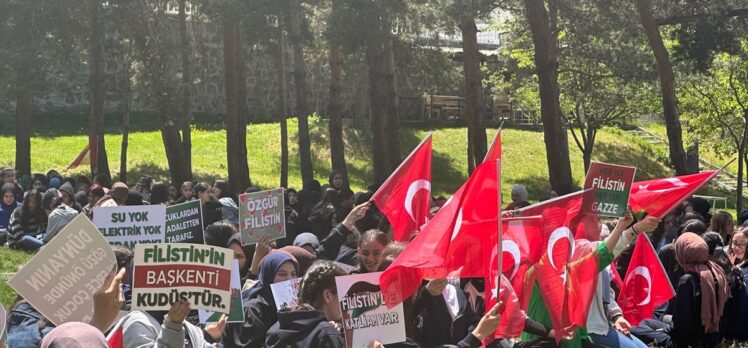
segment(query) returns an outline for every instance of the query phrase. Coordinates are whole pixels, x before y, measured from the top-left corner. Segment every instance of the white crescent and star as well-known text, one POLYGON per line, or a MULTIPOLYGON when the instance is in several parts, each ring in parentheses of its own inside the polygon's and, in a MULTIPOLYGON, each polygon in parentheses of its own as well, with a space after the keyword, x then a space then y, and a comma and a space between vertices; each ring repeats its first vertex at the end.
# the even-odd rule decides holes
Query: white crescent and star
POLYGON ((462 223, 463 211, 461 207, 458 212, 458 214, 455 221, 450 241, 452 241, 456 238, 460 231, 462 223))
MULTIPOLYGON (((558 270, 553 257, 553 249, 558 241, 564 238, 568 238, 570 245, 570 249, 569 253, 567 257, 567 261, 573 255, 575 250, 574 239, 572 234, 568 227, 562 226, 553 231, 549 240, 547 251, 550 263, 552 267, 556 270, 558 270)), ((567 273, 566 268, 564 265, 563 272, 559 275, 562 280, 564 284, 566 284, 567 278, 567 273)))
POLYGON ((633 276, 628 279, 629 283, 633 277, 637 275, 641 276, 646 279, 647 285, 646 290, 647 294, 646 298, 639 303, 638 306, 641 306, 649 304, 651 300, 652 282, 650 272, 648 268, 643 266, 637 266, 633 271, 633 276))
POLYGON ((410 217, 414 222, 418 223, 415 218, 412 209, 412 203, 413 199, 417 192, 421 190, 425 190, 431 193, 431 184, 428 180, 420 179, 412 182, 409 186, 406 195, 404 203, 404 207, 406 211, 410 217))
POLYGON ((514 264, 513 270, 509 279, 512 280, 516 274, 520 265, 521 255, 519 247, 514 241, 508 240, 502 240, 502 251, 510 253, 512 255, 514 264))
POLYGON ((661 189, 649 190, 649 186, 653 184, 652 183, 644 185, 638 185, 639 193, 654 192, 665 192, 669 190, 674 188, 687 186, 689 185, 678 178, 666 178, 658 181, 661 182, 667 182, 671 183, 674 187, 661 189))
POLYGON ((568 238, 570 245, 570 250, 568 258, 570 258, 574 253, 575 249, 573 236, 568 227, 562 226, 553 231, 549 239, 547 248, 547 252, 551 266, 555 269, 558 270, 553 257, 553 249, 558 241, 564 238, 568 238))

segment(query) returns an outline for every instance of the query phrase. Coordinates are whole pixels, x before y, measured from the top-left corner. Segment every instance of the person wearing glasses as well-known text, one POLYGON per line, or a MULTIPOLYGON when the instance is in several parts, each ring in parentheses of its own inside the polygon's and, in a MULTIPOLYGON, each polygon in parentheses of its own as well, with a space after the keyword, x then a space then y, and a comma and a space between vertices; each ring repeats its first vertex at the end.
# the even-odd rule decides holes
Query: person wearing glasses
POLYGON ((731 243, 727 247, 727 254, 729 258, 735 266, 740 266, 745 260, 746 247, 746 243, 748 243, 748 228, 744 228, 739 231, 733 235, 731 243))

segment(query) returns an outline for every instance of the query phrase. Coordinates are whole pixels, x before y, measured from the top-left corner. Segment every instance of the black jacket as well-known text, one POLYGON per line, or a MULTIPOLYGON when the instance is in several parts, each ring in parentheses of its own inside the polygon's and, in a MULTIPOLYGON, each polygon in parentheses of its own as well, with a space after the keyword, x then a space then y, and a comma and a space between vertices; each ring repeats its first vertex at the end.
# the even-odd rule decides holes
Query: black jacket
POLYGON ((345 347, 345 341, 343 335, 330 323, 325 318, 319 311, 313 310, 298 310, 296 311, 283 311, 278 313, 278 320, 268 331, 265 346, 269 348, 277 348, 293 347, 304 348, 309 347, 332 348, 345 347))
POLYGON ((700 279, 698 275, 694 273, 685 273, 679 280, 677 284, 675 302, 673 308, 673 324, 669 333, 674 347, 687 347, 691 346, 708 347, 717 346, 721 339, 719 333, 706 333, 703 325, 701 322, 701 296, 700 279))
POLYGON ((430 347, 440 345, 450 344, 455 345, 465 338, 479 321, 481 316, 475 313, 470 306, 463 290, 459 288, 456 289, 457 299, 459 306, 459 311, 453 321, 448 309, 446 301, 442 295, 433 296, 427 291, 425 286, 422 286, 418 293, 413 305, 412 309, 416 324, 415 333, 415 340, 421 347, 430 347))
POLYGON ((274 303, 265 299, 263 296, 258 296, 246 303, 244 308, 245 316, 245 321, 242 323, 234 323, 228 324, 223 337, 224 347, 229 348, 231 347, 244 348, 264 347, 266 334, 268 330, 277 320, 277 310, 274 303))
POLYGON ((332 228, 329 233, 320 243, 320 244, 316 249, 316 255, 318 259, 321 259, 333 261, 337 259, 341 247, 352 232, 341 223, 332 228))

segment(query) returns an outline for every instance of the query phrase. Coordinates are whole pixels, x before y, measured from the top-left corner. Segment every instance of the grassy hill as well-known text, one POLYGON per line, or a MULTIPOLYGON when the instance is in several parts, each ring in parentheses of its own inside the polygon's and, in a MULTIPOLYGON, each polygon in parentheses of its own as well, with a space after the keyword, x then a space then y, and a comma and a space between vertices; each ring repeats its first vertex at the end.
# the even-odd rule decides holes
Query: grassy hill
MULTIPOLYGON (((406 155, 429 131, 433 132, 434 157, 433 162, 434 194, 448 195, 467 178, 466 143, 466 128, 403 128, 401 132, 402 155, 406 155)), ((531 190, 531 197, 539 198, 548 187, 545 151, 542 131, 505 129, 503 137, 504 161, 504 193, 508 193, 511 186, 516 183, 526 184, 531 190)), ((279 185, 280 151, 279 127, 276 123, 249 125, 247 134, 250 174, 253 184, 267 188, 279 185)), ((617 129, 604 129, 599 136, 594 159, 639 167, 637 179, 667 175, 668 170, 657 162, 647 145, 627 138, 617 129)), ((69 135, 59 136, 46 134, 32 138, 32 171, 45 173, 52 168, 65 175, 86 174, 87 168, 81 167, 69 172, 64 170, 86 144, 86 135, 69 135)), ((128 182, 133 183, 143 173, 164 181, 168 176, 167 162, 159 131, 132 132, 129 137, 128 160, 128 182)), ((217 178, 227 178, 225 131, 199 128, 193 129, 193 168, 197 179, 211 182, 217 178)), ((353 190, 362 190, 370 183, 372 175, 370 141, 364 132, 348 126, 344 129, 347 158, 353 190)), ((311 122, 315 177, 324 183, 330 170, 330 164, 326 121, 312 118, 311 122)), ((295 122, 289 122, 291 164, 289 182, 291 187, 301 187, 295 122)), ((106 134, 105 139, 110 166, 116 178, 120 164, 121 134, 106 134)), ((10 164, 15 157, 14 136, 0 136, 0 165, 10 164)), ((574 176, 576 183, 581 183, 583 176, 581 155, 570 138, 574 176)), ((489 140, 495 135, 495 130, 488 130, 489 140)))
MULTIPOLYGON (((502 191, 504 202, 508 202, 512 184, 527 185, 532 202, 546 195, 549 189, 545 147, 541 131, 515 129, 504 129, 503 134, 503 176, 502 191)), ((433 147, 434 153, 432 175, 434 195, 450 195, 467 177, 466 142, 466 129, 445 127, 436 129, 418 128, 402 128, 401 133, 402 154, 406 155, 429 131, 433 132, 433 147)), ((658 152, 648 144, 617 129, 607 128, 600 132, 593 156, 594 160, 638 167, 636 180, 669 176, 673 172, 659 162, 658 152)), ((257 124, 248 126, 248 149, 250 170, 253 184, 266 188, 278 186, 280 157, 279 125, 275 124, 257 124)), ((45 134, 32 138, 32 170, 37 173, 55 169, 66 175, 85 173, 86 167, 70 172, 63 171, 86 144, 86 135, 70 135, 58 136, 45 134)), ((159 131, 139 131, 130 135, 128 155, 129 182, 133 182, 142 174, 146 173, 162 180, 168 176, 167 164, 159 131)), ((193 134, 193 166, 197 179, 209 181, 226 177, 225 131, 195 128, 193 134)), ((372 176, 370 142, 365 132, 347 126, 344 130, 351 185, 354 190, 363 190, 372 176)), ((324 184, 330 168, 327 134, 327 124, 322 120, 312 118, 311 122, 315 175, 324 184)), ((11 251, 0 247, 0 299, 4 305, 9 306, 15 295, 6 283, 7 277, 29 258, 29 254, 11 251)), ((296 124, 292 121, 289 125, 291 149, 290 186, 301 187, 296 141, 296 124)), ((121 134, 107 134, 105 138, 111 167, 115 172, 119 167, 121 134)), ((0 135, 0 165, 9 164, 14 158, 14 137, 0 135)), ((584 176, 581 154, 570 139, 572 167, 575 183, 581 186, 584 176)), ((495 130, 488 130, 489 140, 495 135, 495 130)))

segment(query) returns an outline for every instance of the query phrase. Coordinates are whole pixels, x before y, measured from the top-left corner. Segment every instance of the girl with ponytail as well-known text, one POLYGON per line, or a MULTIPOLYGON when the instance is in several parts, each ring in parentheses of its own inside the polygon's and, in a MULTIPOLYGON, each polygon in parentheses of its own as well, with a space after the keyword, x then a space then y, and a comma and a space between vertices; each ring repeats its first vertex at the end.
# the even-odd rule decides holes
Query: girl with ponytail
POLYGON ((344 337, 335 323, 342 318, 335 281, 335 276, 343 276, 347 274, 332 262, 320 259, 310 266, 303 278, 299 294, 299 305, 292 310, 285 310, 278 312, 278 321, 267 331, 266 347, 270 348, 279 347, 327 347, 332 348, 345 347, 344 337))

